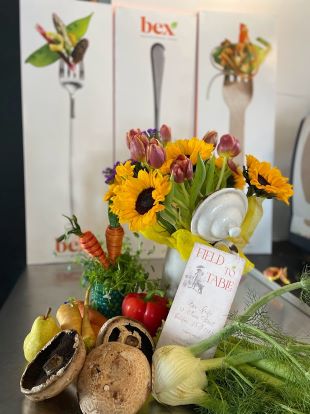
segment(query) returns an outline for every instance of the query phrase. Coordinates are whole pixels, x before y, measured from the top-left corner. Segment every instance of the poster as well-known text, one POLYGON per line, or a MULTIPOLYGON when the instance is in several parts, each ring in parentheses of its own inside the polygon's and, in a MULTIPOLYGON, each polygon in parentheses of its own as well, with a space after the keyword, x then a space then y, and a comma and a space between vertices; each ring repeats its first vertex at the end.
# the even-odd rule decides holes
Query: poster
MULTIPOLYGON (((193 137, 194 133, 195 87, 196 53, 196 15, 170 13, 158 11, 117 8, 115 16, 115 140, 116 160, 126 160, 130 157, 126 142, 126 132, 133 128, 139 128, 143 130, 150 128, 159 128, 163 123, 171 126, 173 139, 193 137)), ((160 255, 166 250, 165 246, 157 245, 154 255, 160 255)), ((147 247, 152 245, 146 241, 142 241, 147 247)))
MULTIPOLYGON (((230 132, 240 140, 244 152, 237 161, 241 164, 245 154, 251 154, 260 160, 273 163, 275 120, 275 98, 276 48, 275 23, 274 18, 268 15, 219 12, 199 12, 198 84, 198 93, 197 132, 198 136, 202 136, 209 130, 217 130, 220 135, 230 132), (250 41, 259 46, 266 54, 265 58, 254 75, 251 79, 226 73, 216 60, 216 50, 226 38, 233 43, 237 43, 242 34, 240 29, 244 28, 241 24, 246 25, 250 41), (256 40, 260 37, 264 42, 256 40)), ((247 253, 270 253, 272 245, 272 200, 267 200, 263 203, 264 215, 246 249, 247 253)), ((230 55, 225 55, 228 60, 230 55)))
MULTIPOLYGON (((107 222, 106 206, 102 199, 106 189, 102 170, 113 163, 112 84, 112 6, 87 2, 52 0, 20 0, 22 97, 25 176, 27 245, 27 262, 31 264, 67 261, 79 248, 79 243, 73 238, 66 243, 57 243, 55 238, 64 232, 66 220, 62 215, 76 215, 83 230, 91 230, 102 239, 107 222), (30 57, 33 52, 44 45, 48 48, 48 36, 57 36, 53 14, 54 12, 66 27, 73 22, 81 22, 72 24, 69 41, 73 50, 80 39, 87 39, 88 46, 82 60, 75 64, 73 71, 63 58, 59 58, 59 53, 67 53, 61 38, 56 38, 56 61, 46 66, 40 67, 34 65, 30 57)), ((40 63, 41 55, 35 57, 40 63)))

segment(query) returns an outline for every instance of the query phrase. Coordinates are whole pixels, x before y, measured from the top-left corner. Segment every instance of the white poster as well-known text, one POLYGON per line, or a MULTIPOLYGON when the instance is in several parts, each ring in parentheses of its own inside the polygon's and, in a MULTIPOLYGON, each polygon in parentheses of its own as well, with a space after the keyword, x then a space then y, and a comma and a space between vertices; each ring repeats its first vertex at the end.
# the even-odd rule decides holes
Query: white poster
MULTIPOLYGON (((240 140, 243 150, 243 155, 252 154, 261 161, 273 162, 275 119, 275 94, 276 48, 275 25, 274 18, 266 15, 217 12, 199 12, 198 92, 197 134, 202 137, 207 130, 217 130, 220 135, 230 132, 240 140), (245 38, 261 49, 258 59, 252 67, 248 62, 251 55, 251 50, 245 48, 245 54, 239 53, 238 60, 233 58, 233 50, 230 45, 238 48, 245 38), (226 70, 229 64, 238 75, 234 76, 226 70), (252 77, 241 76, 247 71, 252 73, 252 77), (224 50, 225 45, 229 46, 224 50)), ((272 203, 269 199, 263 203, 264 215, 246 249, 247 253, 270 253, 272 245, 272 203)), ((243 161, 241 155, 238 161, 243 161)))
POLYGON ((68 223, 62 214, 68 215, 76 214, 83 231, 90 230, 102 237, 107 223, 106 206, 102 199, 106 189, 102 170, 113 162, 112 115, 112 13, 110 6, 84 2, 53 0, 21 0, 20 5, 21 27, 21 57, 25 179, 27 238, 27 261, 32 264, 67 260, 79 248, 79 244, 74 237, 66 243, 57 243, 55 238, 61 234, 68 223), (67 36, 59 36, 63 23, 67 28, 67 36), (35 51, 45 45, 45 50, 34 54, 35 51), (54 59, 50 52, 50 43, 54 52, 54 59), (45 66, 50 59, 56 62, 45 66), (69 45, 66 49, 66 41, 69 45))
MULTIPOLYGON (((195 83, 196 47, 196 15, 190 15, 148 10, 140 10, 120 8, 116 9, 115 24, 115 135, 116 160, 127 160, 130 156, 126 143, 126 132, 133 128, 138 128, 142 130, 150 128, 159 128, 163 123, 171 126, 173 139, 188 138, 194 136, 195 83)), ((156 246, 155 255, 160 255, 166 248, 162 246, 156 246)), ((144 245, 150 247, 150 242, 144 245)))

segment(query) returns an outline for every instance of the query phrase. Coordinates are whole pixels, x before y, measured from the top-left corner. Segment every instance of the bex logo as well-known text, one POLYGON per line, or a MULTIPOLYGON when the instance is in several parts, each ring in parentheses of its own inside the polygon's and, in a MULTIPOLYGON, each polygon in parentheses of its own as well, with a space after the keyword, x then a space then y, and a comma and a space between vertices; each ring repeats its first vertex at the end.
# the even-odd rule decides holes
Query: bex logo
POLYGON ((141 16, 141 29, 142 33, 169 36, 175 36, 175 34, 173 31, 177 26, 177 22, 167 23, 152 23, 148 21, 147 21, 145 16, 141 16))

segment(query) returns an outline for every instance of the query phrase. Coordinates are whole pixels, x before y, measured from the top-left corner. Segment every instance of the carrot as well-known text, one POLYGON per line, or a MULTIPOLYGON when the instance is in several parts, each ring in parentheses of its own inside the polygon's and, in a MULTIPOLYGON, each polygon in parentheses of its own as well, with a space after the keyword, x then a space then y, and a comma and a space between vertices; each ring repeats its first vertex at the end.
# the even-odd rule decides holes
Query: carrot
POLYGON ((249 43, 248 29, 246 25, 242 23, 240 25, 239 42, 240 43, 249 43))
POLYGON ((81 335, 82 320, 77 303, 75 302, 71 302, 69 303, 65 303, 61 305, 58 309, 56 314, 56 318, 62 330, 68 329, 72 329, 76 330, 81 335))
POLYGON ((74 234, 79 236, 80 244, 83 250, 87 252, 90 255, 97 258, 106 269, 110 266, 109 260, 108 259, 99 242, 95 236, 91 231, 82 232, 75 215, 73 215, 72 218, 65 216, 69 221, 72 227, 66 233, 56 239, 59 242, 67 238, 69 234, 74 234))
POLYGON ((89 317, 89 302, 90 286, 86 291, 84 303, 84 310, 82 324, 82 336, 86 349, 87 353, 88 352, 95 346, 96 338, 95 334, 90 322, 89 317))
POLYGON ((109 258, 112 264, 114 264, 116 260, 121 254, 122 245, 124 236, 124 231, 121 225, 116 226, 116 227, 109 225, 106 230, 105 234, 106 238, 106 242, 109 258))

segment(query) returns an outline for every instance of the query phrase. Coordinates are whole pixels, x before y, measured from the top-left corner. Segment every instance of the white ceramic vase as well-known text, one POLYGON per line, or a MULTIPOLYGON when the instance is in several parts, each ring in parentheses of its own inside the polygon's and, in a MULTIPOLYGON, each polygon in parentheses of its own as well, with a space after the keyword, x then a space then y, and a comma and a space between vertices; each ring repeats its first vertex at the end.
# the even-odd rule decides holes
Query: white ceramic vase
MULTIPOLYGON (((230 237, 235 237, 239 236, 241 229, 241 225, 247 212, 248 202, 246 195, 242 191, 231 188, 224 188, 212 194, 201 203, 194 212, 191 223, 191 232, 212 244, 220 243, 230 237)), ((183 274, 187 262, 181 258, 179 252, 175 249, 168 248, 165 260, 161 285, 163 289, 167 289, 167 295, 170 299, 174 297, 183 274)))

